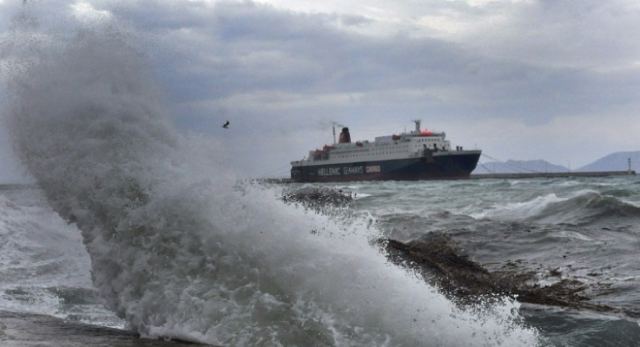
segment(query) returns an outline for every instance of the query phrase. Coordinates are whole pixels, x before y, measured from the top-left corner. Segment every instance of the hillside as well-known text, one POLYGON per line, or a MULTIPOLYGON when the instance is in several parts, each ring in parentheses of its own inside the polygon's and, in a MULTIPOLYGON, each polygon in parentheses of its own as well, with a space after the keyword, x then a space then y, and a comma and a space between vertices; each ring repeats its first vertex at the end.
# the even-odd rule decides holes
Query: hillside
POLYGON ((550 163, 544 160, 508 160, 505 162, 501 162, 497 161, 493 162, 479 163, 476 169, 473 173, 475 174, 488 173, 518 173, 541 172, 565 172, 570 171, 565 167, 550 163))
POLYGON ((640 172, 640 151, 628 151, 626 152, 616 152, 605 156, 593 162, 578 169, 578 171, 611 171, 628 170, 628 159, 631 158, 631 169, 640 172))

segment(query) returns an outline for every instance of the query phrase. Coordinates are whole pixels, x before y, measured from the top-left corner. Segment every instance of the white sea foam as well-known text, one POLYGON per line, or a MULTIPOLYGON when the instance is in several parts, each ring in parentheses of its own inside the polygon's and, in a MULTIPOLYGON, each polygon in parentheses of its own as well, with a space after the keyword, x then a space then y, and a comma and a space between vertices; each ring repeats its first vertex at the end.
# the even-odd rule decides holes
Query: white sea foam
MULTIPOLYGON (((86 29, 72 38, 55 37, 30 42, 37 46, 15 52, 22 68, 8 80, 12 92, 6 112, 19 156, 44 191, 50 204, 64 219, 77 223, 92 261, 93 282, 112 310, 127 321, 130 327, 148 336, 172 336, 227 345, 364 345, 531 346, 538 342, 537 332, 519 325, 518 304, 507 300, 482 312, 463 311, 413 274, 389 263, 381 252, 371 245, 370 232, 361 222, 345 227, 325 217, 280 202, 272 191, 249 185, 237 186, 233 175, 173 130, 140 54, 133 49, 128 35, 108 27, 86 29)), ((42 34, 34 31, 18 33, 22 37, 42 34)))
MULTIPOLYGON (((618 198, 589 189, 581 189, 561 197, 553 193, 539 196, 529 200, 503 203, 497 203, 489 208, 485 208, 478 212, 466 212, 472 217, 478 219, 491 219, 511 221, 531 221, 555 224, 559 223, 586 224, 600 221, 604 218, 635 217, 640 216, 640 210, 638 205, 630 201, 618 198)), ((477 207, 468 207, 467 211, 473 209, 477 211, 477 207)))
POLYGON ((560 198, 554 193, 536 197, 530 200, 522 202, 512 202, 501 204, 497 204, 490 208, 482 211, 468 214, 472 217, 477 219, 488 218, 492 218, 512 220, 518 220, 537 215, 547 208, 550 204, 567 200, 567 198, 560 198))

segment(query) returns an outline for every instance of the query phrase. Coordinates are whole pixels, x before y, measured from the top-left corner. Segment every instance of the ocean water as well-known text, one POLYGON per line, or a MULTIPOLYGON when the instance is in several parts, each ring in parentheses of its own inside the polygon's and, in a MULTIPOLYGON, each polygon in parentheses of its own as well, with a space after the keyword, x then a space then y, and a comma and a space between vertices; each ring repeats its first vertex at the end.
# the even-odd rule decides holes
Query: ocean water
MULTIPOLYGON (((389 182, 338 186, 359 195, 352 207, 337 211, 315 211, 281 201, 282 190, 291 187, 269 186, 238 180, 238 174, 224 166, 224 143, 186 135, 174 128, 165 99, 133 35, 112 24, 97 24, 62 34, 40 28, 35 19, 18 16, 3 46, 6 97, 1 110, 18 158, 38 184, 34 186, 3 186, 0 190, 0 311, 42 314, 100 326, 127 329, 149 338, 173 338, 227 346, 461 346, 622 345, 637 341, 638 326, 631 317, 636 307, 637 183, 636 179, 532 181, 466 181, 407 183, 389 182), (512 298, 488 301, 472 307, 459 305, 410 269, 391 263, 376 242, 381 236, 407 240, 435 231, 447 232, 476 260, 490 268, 510 261, 540 272, 540 283, 556 280, 544 274, 547 268, 556 266, 563 275, 603 284, 595 299, 621 309, 616 315, 521 305, 512 298)), ((0 323, 0 342, 11 345, 34 345, 25 337, 9 333, 0 323)))
POLYGON ((582 309, 524 304, 519 308, 526 325, 536 328, 545 344, 564 346, 636 346, 640 340, 638 321, 640 305, 640 264, 637 260, 637 253, 640 248, 640 177, 536 179, 526 180, 482 180, 406 183, 401 182, 367 183, 334 186, 357 193, 353 209, 366 211, 375 217, 379 227, 387 237, 407 241, 420 238, 424 233, 445 232, 473 259, 489 269, 502 269, 507 265, 516 271, 535 273, 537 282, 542 286, 556 283, 563 279, 580 281, 586 288, 583 292, 590 302, 615 309, 605 313, 582 309))
MULTIPOLYGON (((604 178, 409 182, 364 182, 320 185, 352 193, 356 199, 350 206, 331 211, 328 218, 276 200, 282 191, 310 185, 267 186, 237 185, 238 199, 248 196, 261 200, 260 209, 268 201, 286 214, 282 225, 272 213, 257 216, 255 231, 230 229, 229 241, 223 230, 214 242, 225 243, 226 247, 188 245, 182 234, 148 235, 143 240, 127 239, 135 253, 128 270, 146 278, 139 282, 132 276, 123 290, 140 289, 139 296, 118 294, 118 305, 132 305, 123 313, 115 311, 90 277, 105 266, 93 260, 77 224, 64 221, 50 206, 41 188, 26 186, 3 186, 0 193, 0 311, 39 313, 100 326, 131 329, 152 337, 170 336, 225 345, 409 345, 442 346, 472 345, 635 346, 640 337, 639 313, 640 271, 636 256, 640 241, 640 179, 633 177, 604 178), (433 231, 450 235, 472 259, 492 270, 514 263, 520 272, 534 271, 541 286, 565 279, 576 279, 585 284, 591 302, 618 309, 610 312, 541 305, 519 304, 507 299, 480 311, 460 308, 408 272, 389 264, 371 241, 382 236, 409 242, 433 231), (158 247, 178 247, 160 268, 138 259, 152 257, 158 247), (203 260, 202 246, 213 252, 203 260), (159 237, 162 244, 142 245, 159 237), (281 233, 291 241, 272 234, 281 233)), ((212 223, 205 233, 213 236, 221 225, 212 223)), ((123 253, 120 248, 108 252, 123 253)), ((235 217, 228 222, 239 224, 235 217)))

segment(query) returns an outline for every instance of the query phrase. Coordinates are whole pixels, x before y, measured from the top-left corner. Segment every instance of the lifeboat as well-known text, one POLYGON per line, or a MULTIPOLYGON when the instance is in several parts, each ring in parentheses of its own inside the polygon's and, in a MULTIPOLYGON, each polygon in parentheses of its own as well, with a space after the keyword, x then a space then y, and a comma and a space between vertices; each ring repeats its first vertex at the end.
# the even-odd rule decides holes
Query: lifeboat
POLYGON ((433 136, 433 132, 429 130, 425 129, 422 129, 420 132, 420 136, 433 136))

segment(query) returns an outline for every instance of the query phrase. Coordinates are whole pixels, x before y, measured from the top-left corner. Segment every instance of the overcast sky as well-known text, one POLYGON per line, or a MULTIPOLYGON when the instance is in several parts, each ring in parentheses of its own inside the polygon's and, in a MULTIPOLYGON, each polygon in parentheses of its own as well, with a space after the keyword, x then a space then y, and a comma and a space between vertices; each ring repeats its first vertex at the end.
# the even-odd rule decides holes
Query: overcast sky
MULTIPOLYGON (((352 138, 367 139, 413 127, 410 120, 421 117, 426 128, 445 131, 453 144, 479 148, 491 156, 502 159, 546 159, 554 163, 577 168, 613 151, 640 150, 640 2, 633 0, 534 1, 530 0, 370 0, 142 1, 37 1, 28 2, 29 10, 40 15, 44 26, 71 28, 96 21, 116 21, 132 28, 166 97, 178 128, 222 139, 236 166, 248 175, 287 175, 290 161, 304 156, 309 150, 331 141, 331 120, 350 126, 352 138), (230 119, 232 128, 224 131, 220 124, 230 119)), ((11 18, 22 6, 22 0, 0 0, 0 29, 6 34, 11 18)), ((21 176, 12 165, 0 165, 0 180, 11 180, 21 176)), ((10 155, 6 134, 0 136, 0 160, 10 155)))

